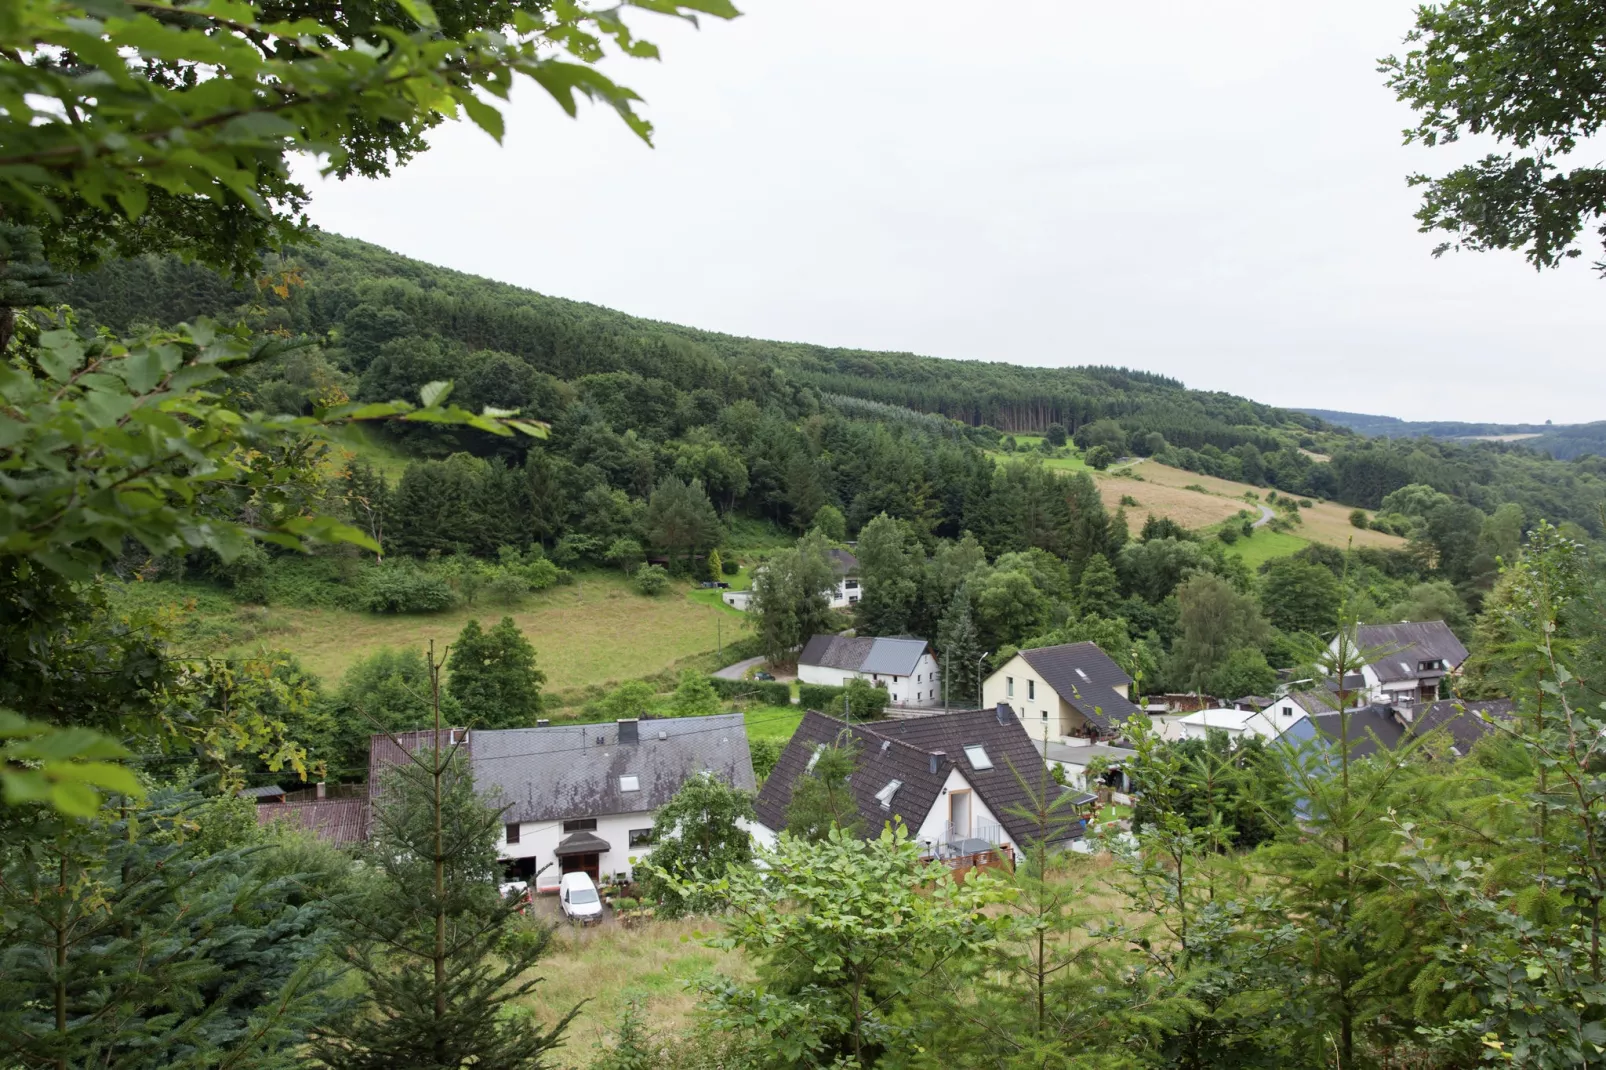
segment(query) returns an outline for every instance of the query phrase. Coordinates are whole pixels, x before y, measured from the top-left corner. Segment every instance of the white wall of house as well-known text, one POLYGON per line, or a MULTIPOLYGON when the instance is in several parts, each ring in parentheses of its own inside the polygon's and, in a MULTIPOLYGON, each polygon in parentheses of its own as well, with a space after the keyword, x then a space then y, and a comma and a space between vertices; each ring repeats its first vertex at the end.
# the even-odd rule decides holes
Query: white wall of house
MULTIPOLYGON (((1003 844, 1014 845, 994 813, 986 805, 961 771, 956 768, 951 770, 940 794, 913 834, 917 841, 941 844, 948 839, 947 825, 950 821, 955 793, 969 792, 970 819, 968 828, 955 829, 955 838, 985 834, 986 838, 996 838, 1003 844)), ((905 824, 914 829, 914 815, 903 814, 905 824)), ((892 804, 892 812, 899 812, 896 797, 892 804)))
POLYGON ((1072 731, 1085 723, 1083 716, 1062 699, 1031 666, 1024 657, 1017 654, 984 681, 982 691, 982 708, 995 708, 999 702, 1008 703, 1025 724, 1029 735, 1034 739, 1044 739, 1044 723, 1047 722, 1049 738, 1075 742, 1072 731))
POLYGON ((941 688, 936 660, 928 650, 917 662, 913 673, 909 675, 872 674, 843 669, 799 663, 798 676, 800 682, 842 687, 851 679, 858 678, 877 686, 885 687, 892 703, 905 706, 928 707, 942 705, 941 688))
POLYGON ((857 604, 862 596, 862 588, 858 577, 846 577, 839 580, 832 592, 829 605, 833 608, 843 609, 857 604))
MULTIPOLYGON (((537 887, 543 891, 556 889, 561 875, 561 867, 554 852, 559 842, 570 833, 563 832, 563 821, 520 822, 519 843, 508 844, 505 825, 498 842, 498 855, 502 860, 533 858, 537 867, 551 865, 536 878, 537 887)), ((650 847, 629 847, 630 831, 635 830, 651 830, 655 815, 652 810, 624 814, 596 815, 597 827, 593 833, 610 844, 610 851, 599 856, 599 869, 602 874, 630 873, 633 868, 633 859, 639 861, 650 852, 650 847)))

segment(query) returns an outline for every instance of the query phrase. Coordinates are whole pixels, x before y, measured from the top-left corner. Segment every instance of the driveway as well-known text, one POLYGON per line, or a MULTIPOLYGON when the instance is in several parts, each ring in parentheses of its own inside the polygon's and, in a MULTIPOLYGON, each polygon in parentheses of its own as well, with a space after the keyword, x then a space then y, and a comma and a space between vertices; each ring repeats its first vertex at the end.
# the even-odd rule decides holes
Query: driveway
POLYGON ((749 670, 761 666, 765 659, 761 656, 743 660, 718 670, 712 674, 716 678, 728 680, 741 680, 749 670))
POLYGON ((1261 515, 1259 519, 1254 522, 1253 527, 1258 528, 1262 527, 1275 518, 1275 511, 1270 507, 1262 504, 1258 506, 1261 515))

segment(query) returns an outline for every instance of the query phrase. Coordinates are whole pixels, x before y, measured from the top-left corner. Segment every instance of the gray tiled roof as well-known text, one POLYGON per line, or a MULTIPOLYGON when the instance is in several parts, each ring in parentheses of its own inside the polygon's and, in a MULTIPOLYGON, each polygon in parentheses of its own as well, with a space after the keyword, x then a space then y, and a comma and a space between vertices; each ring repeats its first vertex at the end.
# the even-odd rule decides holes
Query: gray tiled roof
POLYGON ((1132 716, 1144 714, 1140 708, 1114 690, 1117 686, 1129 685, 1134 681, 1093 642, 1081 642, 1019 651, 1021 655, 1056 693, 1092 723, 1108 730, 1115 730, 1132 716))
POLYGON ((1462 755, 1466 755, 1480 739, 1496 730, 1478 715, 1500 720, 1512 720, 1515 716, 1515 703, 1509 699, 1487 700, 1449 700, 1416 707, 1411 729, 1413 735, 1420 737, 1442 729, 1447 732, 1456 750, 1462 755))
MULTIPOLYGON (((913 831, 936 804, 951 769, 958 768, 1017 844, 1035 839, 1035 826, 1008 811, 1025 803, 1028 793, 1015 771, 1035 790, 1046 775, 1045 764, 1012 711, 1002 724, 996 710, 975 710, 849 726, 817 712, 808 711, 760 793, 756 805, 759 820, 774 831, 784 829, 793 788, 818 745, 833 745, 844 730, 859 748, 858 763, 849 782, 866 836, 876 835, 896 815, 913 831), (985 748, 993 768, 984 770, 973 768, 963 748, 979 744, 985 748), (902 782, 889 809, 882 807, 874 795, 894 779, 902 782)), ((1079 825, 1058 839, 1080 835, 1079 825)), ((1057 793, 1066 790, 1050 780, 1050 789, 1057 793)))
POLYGON ((1401 682, 1426 677, 1437 678, 1458 667, 1468 657, 1468 651, 1444 622, 1437 621, 1374 625, 1362 625, 1357 628, 1356 645, 1364 652, 1378 651, 1369 665, 1383 683, 1401 682), (1445 663, 1445 670, 1417 670, 1418 662, 1441 660, 1445 663))
MULTIPOLYGON (((1348 715, 1347 735, 1349 742, 1349 753, 1352 758, 1360 758, 1376 753, 1378 749, 1394 750, 1406 734, 1406 730, 1389 706, 1374 705, 1350 711, 1348 715)), ((1331 742, 1338 742, 1346 733, 1339 711, 1314 714, 1309 718, 1322 738, 1331 742)))
POLYGON ((838 574, 842 576, 852 576, 857 575, 859 568, 859 563, 855 555, 848 550, 837 548, 827 549, 826 554, 838 574))
POLYGON ((637 743, 620 743, 617 723, 570 725, 504 730, 475 730, 470 733, 471 760, 477 787, 500 805, 508 806, 506 821, 544 821, 653 810, 665 804, 690 777, 707 770, 736 788, 753 791, 755 784, 743 715, 737 713, 703 717, 640 720, 637 743), (627 791, 620 784, 624 776, 635 776, 639 789, 627 791))
POLYGON ((920 658, 929 646, 924 640, 912 638, 846 637, 831 635, 815 635, 810 639, 799 656, 799 663, 856 672, 896 676, 913 676, 920 658))
POLYGON ((812 636, 798 657, 799 665, 805 664, 857 672, 869 652, 874 641, 870 637, 856 638, 822 634, 812 636))

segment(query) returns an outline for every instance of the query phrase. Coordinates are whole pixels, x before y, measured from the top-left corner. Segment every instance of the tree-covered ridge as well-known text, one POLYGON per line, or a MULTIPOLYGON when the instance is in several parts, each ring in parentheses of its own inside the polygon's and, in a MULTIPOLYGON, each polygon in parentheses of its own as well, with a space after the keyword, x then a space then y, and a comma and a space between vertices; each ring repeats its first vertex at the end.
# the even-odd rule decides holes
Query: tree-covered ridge
MULTIPOLYGON (((311 406, 321 390, 340 389, 368 401, 410 396, 432 379, 453 379, 458 401, 519 409, 550 419, 581 402, 618 432, 661 441, 712 421, 719 406, 743 399, 793 420, 824 410, 986 447, 997 446, 998 432, 1069 432, 1084 449, 1105 444, 1113 456, 1152 456, 1194 471, 1371 509, 1400 487, 1424 482, 1489 512, 1514 501, 1531 517, 1574 522, 1600 535, 1599 504, 1606 499, 1606 462, 1591 454, 1560 464, 1519 444, 1422 440, 1370 441, 1312 416, 1220 393, 1190 390, 1172 379, 1118 368, 1038 368, 755 340, 654 321, 421 263, 351 239, 326 234, 272 263, 257 284, 238 287, 212 270, 156 257, 119 261, 72 280, 68 301, 110 327, 242 316, 256 328, 319 339, 325 357, 267 378, 273 404, 311 406)), ((751 487, 743 504, 783 520, 774 491, 751 487)), ((949 523, 957 523, 959 490, 942 488, 949 523)), ((948 481, 929 469, 925 477, 933 490, 948 481)), ((809 499, 819 489, 782 491, 809 499)), ((846 508, 851 498, 824 491, 846 508)))
POLYGON ((1438 439, 1464 439, 1513 437, 1524 449, 1549 454, 1556 459, 1569 460, 1588 454, 1606 455, 1606 421, 1567 425, 1446 421, 1406 421, 1398 418, 1315 408, 1299 410, 1329 423, 1348 428, 1361 435, 1393 438, 1422 436, 1438 439))

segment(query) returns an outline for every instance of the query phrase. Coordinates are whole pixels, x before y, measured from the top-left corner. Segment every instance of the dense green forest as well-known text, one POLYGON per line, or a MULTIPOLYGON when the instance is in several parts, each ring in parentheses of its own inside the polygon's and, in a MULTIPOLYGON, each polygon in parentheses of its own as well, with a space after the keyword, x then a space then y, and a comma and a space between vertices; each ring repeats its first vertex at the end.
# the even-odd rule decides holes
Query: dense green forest
MULTIPOLYGON (((1606 460, 1595 454, 1554 462, 1518 445, 1362 438, 1306 414, 1188 388, 1170 379, 1114 368, 1049 369, 756 341, 655 322, 426 265, 350 239, 325 234, 272 263, 255 284, 236 285, 215 271, 169 258, 120 261, 72 280, 70 303, 113 329, 214 316, 317 341, 318 346, 259 374, 259 403, 308 409, 331 389, 367 401, 413 396, 427 381, 452 379, 457 401, 517 409, 554 422, 559 452, 579 434, 581 421, 656 442, 676 438, 725 418, 715 410, 746 401, 791 423, 820 412, 876 421, 906 434, 954 443, 924 476, 928 488, 944 487, 936 530, 953 536, 965 527, 966 493, 951 468, 966 444, 995 447, 1002 433, 1064 431, 1083 447, 1107 446, 1115 456, 1149 456, 1202 473, 1373 509, 1401 486, 1425 483, 1489 513, 1511 501, 1529 517, 1572 522, 1601 535, 1600 504, 1606 497, 1606 460), (945 421, 915 421, 908 410, 948 417, 945 421)), ((723 486, 724 504, 805 528, 817 503, 829 500, 847 513, 852 531, 888 505, 861 487, 858 473, 795 466, 772 428, 760 436, 766 458, 742 457, 750 475, 745 489, 723 486)), ((438 457, 460 446, 482 454, 493 448, 516 464, 518 449, 459 435, 417 433, 409 448, 438 457)), ((600 460, 615 487, 640 495, 650 477, 638 463, 636 488, 620 478, 628 459, 600 460)), ((699 470, 690 462, 679 467, 683 478, 699 470)))

